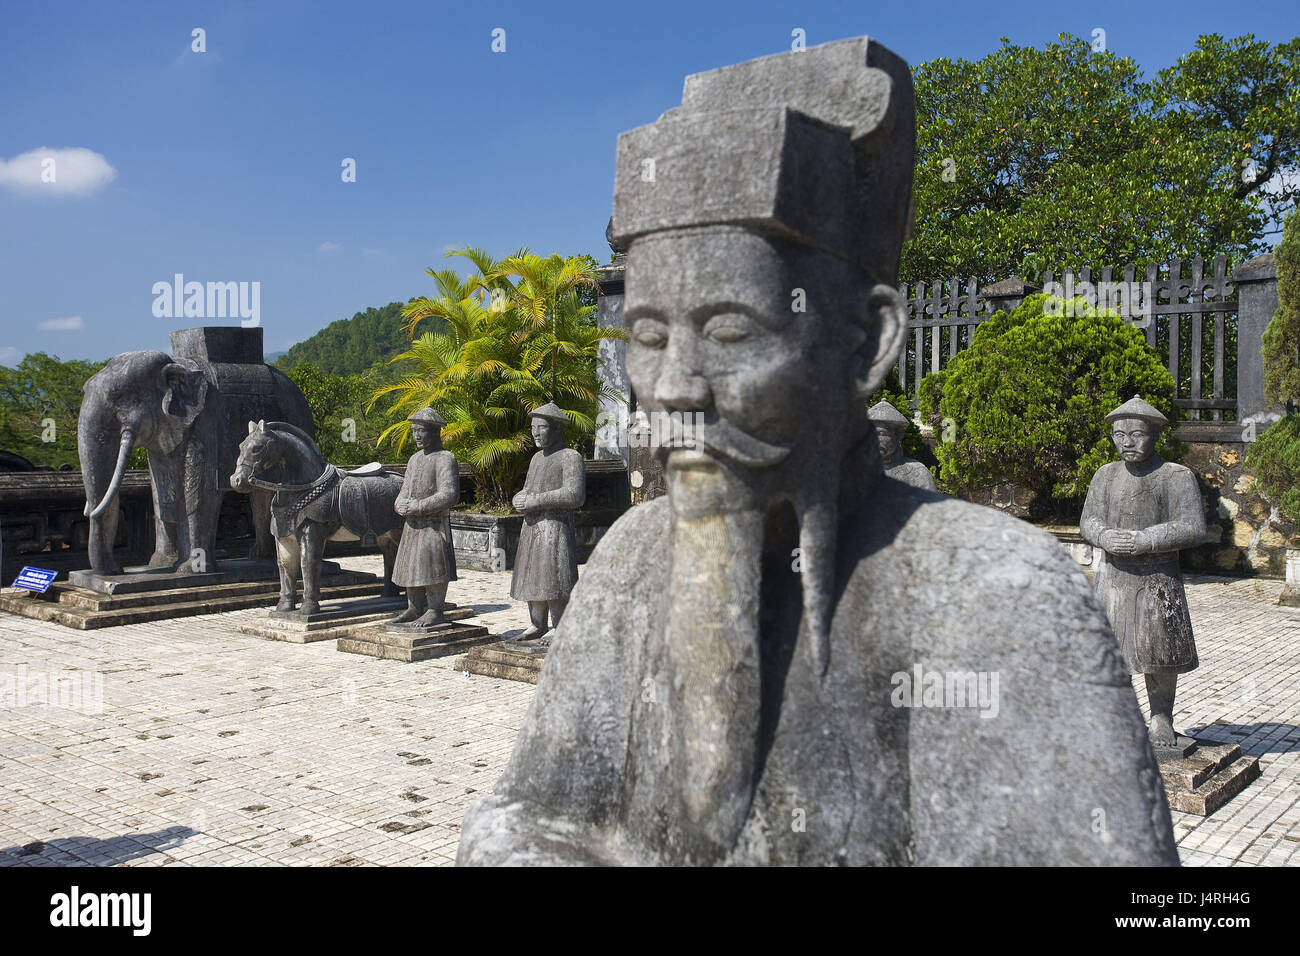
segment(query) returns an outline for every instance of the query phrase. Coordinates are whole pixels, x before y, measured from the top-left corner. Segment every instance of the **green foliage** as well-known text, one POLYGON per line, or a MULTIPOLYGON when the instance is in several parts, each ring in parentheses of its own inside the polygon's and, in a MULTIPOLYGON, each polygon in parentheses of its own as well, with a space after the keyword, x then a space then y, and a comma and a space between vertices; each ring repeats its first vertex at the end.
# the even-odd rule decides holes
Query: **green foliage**
POLYGON ((1275 401, 1285 402, 1293 412, 1271 426, 1251 445, 1246 464, 1254 473, 1266 497, 1279 508, 1286 520, 1300 525, 1300 414, 1293 413, 1295 406, 1300 403, 1300 215, 1294 212, 1287 217, 1281 242, 1275 250, 1277 263, 1279 305, 1264 334, 1263 345, 1267 396, 1275 401))
POLYGON ((1295 404, 1300 403, 1300 216, 1293 211, 1285 221, 1282 240, 1275 250, 1277 268, 1279 306, 1263 335, 1263 355, 1266 395, 1275 402, 1295 404))
MULTIPOLYGON (((301 363, 312 362, 325 375, 343 375, 362 374, 378 363, 389 361, 409 345, 405 330, 408 323, 403 314, 404 305, 399 302, 393 302, 381 308, 371 308, 355 314, 352 318, 335 321, 309 338, 293 346, 273 363, 287 372, 301 363)), ((434 328, 430 331, 446 331, 441 328, 434 328)))
MULTIPOLYGON (((78 360, 61 361, 58 357, 39 352, 25 356, 15 367, 0 366, 0 448, 23 456, 38 466, 59 467, 66 464, 78 469, 77 426, 84 382, 107 363, 78 360)), ((132 461, 132 467, 143 467, 143 450, 138 450, 132 461)))
POLYGON ((1277 506, 1287 521, 1300 525, 1300 415, 1293 414, 1287 416, 1270 426, 1250 447, 1247 457, 1247 466, 1255 475, 1259 485, 1267 499, 1277 506))
MULTIPOLYGON (((1103 415, 1137 393, 1175 422, 1174 381, 1142 333, 1112 313, 1091 308, 1083 298, 1065 304, 1060 317, 1044 314, 1049 297, 1034 294, 1012 313, 1001 312, 978 326, 971 346, 957 355, 943 371, 924 377, 919 390, 922 415, 936 424, 945 417, 955 421, 955 441, 938 443, 939 480, 950 493, 965 494, 993 483, 1011 482, 1034 492, 1040 504, 1062 514, 1078 509, 1097 467, 1117 459, 1103 415)), ((1156 451, 1168 460, 1178 460, 1184 450, 1167 429, 1156 451)))
POLYGON ((866 402, 868 409, 882 400, 886 401, 908 419, 909 424, 904 433, 901 445, 903 454, 914 459, 924 457, 926 452, 925 443, 920 430, 913 419, 913 413, 909 401, 904 393, 896 368, 891 368, 881 388, 868 397, 866 402))
POLYGON ((287 374, 303 393, 311 410, 316 428, 317 442, 326 461, 337 465, 354 466, 381 459, 378 444, 380 433, 390 424, 389 417, 381 412, 367 409, 366 404, 376 390, 392 380, 393 375, 386 363, 357 374, 342 376, 325 374, 313 362, 303 362, 293 367, 287 374))
POLYGON ((1229 41, 1216 36, 1201 36, 1194 51, 1147 83, 1134 60, 1094 50, 1086 40, 1064 34, 1041 50, 1009 43, 976 62, 939 58, 919 65, 914 71, 917 117, 914 236, 904 247, 900 279, 907 282, 957 275, 985 283, 1015 275, 1034 279, 1046 269, 1156 261, 1182 256, 1227 254, 1238 261, 1259 251, 1270 204, 1276 209, 1294 205, 1299 187, 1282 188, 1274 174, 1296 164, 1300 138, 1300 39, 1271 47, 1248 36, 1229 41))
POLYGON ((392 412, 402 417, 379 436, 401 448, 409 440, 410 427, 404 416, 430 404, 448 421, 443 431, 444 445, 475 470, 480 507, 500 509, 519 486, 533 449, 528 411, 554 400, 570 416, 569 445, 590 444, 600 398, 617 394, 599 383, 597 368, 600 341, 626 336, 620 329, 598 327, 594 321, 594 265, 590 258, 539 257, 522 250, 498 262, 481 250, 466 248, 450 253, 471 260, 478 272, 465 280, 454 270, 427 270, 437 286, 438 297, 414 299, 404 310, 411 346, 394 360, 413 362, 414 370, 399 381, 375 391, 371 402, 393 395, 392 412), (415 336, 417 326, 426 319, 438 319, 448 331, 415 336))

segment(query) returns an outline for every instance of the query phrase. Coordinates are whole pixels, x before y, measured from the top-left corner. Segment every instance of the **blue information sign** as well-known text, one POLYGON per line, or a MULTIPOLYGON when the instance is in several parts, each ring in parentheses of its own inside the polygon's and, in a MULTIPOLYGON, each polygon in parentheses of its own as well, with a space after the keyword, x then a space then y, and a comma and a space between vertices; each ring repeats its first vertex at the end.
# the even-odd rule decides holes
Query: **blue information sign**
POLYGON ((11 586, 37 592, 44 593, 54 581, 57 575, 57 571, 27 566, 23 568, 11 586))

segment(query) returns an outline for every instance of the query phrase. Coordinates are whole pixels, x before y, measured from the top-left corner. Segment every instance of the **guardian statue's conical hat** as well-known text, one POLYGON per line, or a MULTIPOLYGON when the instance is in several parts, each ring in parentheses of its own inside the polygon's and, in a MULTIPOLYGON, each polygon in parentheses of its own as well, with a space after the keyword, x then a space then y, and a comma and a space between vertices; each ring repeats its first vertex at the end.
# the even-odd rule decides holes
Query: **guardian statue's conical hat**
POLYGON ((570 425, 570 420, 565 414, 555 403, 552 402, 528 412, 530 418, 539 417, 556 423, 565 426, 570 425))
POLYGON ((899 430, 905 430, 911 422, 887 401, 883 400, 873 405, 869 410, 869 417, 877 425, 899 430))
POLYGON ((409 416, 407 420, 413 423, 419 422, 424 424, 437 426, 440 428, 446 424, 445 420, 430 406, 420 410, 409 416))
POLYGON ((1134 397, 1116 408, 1104 418, 1109 423, 1122 419, 1139 419, 1150 422, 1162 427, 1168 424, 1168 418, 1157 409, 1142 399, 1140 395, 1135 395, 1134 397))

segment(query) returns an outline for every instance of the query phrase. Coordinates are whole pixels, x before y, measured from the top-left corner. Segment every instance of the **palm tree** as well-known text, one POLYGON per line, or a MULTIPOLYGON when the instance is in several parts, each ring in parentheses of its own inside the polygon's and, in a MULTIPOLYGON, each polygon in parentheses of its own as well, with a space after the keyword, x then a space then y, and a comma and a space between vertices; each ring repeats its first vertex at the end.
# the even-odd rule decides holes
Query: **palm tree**
MULTIPOLYGON (((453 270, 427 270, 438 288, 438 297, 413 300, 404 309, 413 346, 392 361, 415 363, 409 375, 371 395, 370 406, 386 395, 397 395, 391 413, 408 413, 431 404, 448 420, 443 433, 446 446, 476 470, 480 506, 503 506, 517 487, 532 448, 529 411, 553 400, 562 407, 580 435, 592 433, 600 399, 619 395, 613 388, 600 385, 597 370, 600 341, 626 336, 621 329, 596 327, 592 317, 596 307, 582 304, 577 288, 588 287, 579 269, 556 255, 544 260, 523 250, 499 264, 483 251, 467 248, 448 253, 469 259, 479 271, 464 280, 453 270), (448 332, 414 337, 419 321, 432 316, 446 320, 448 332), (512 270, 516 267, 534 270, 528 276, 512 270), (522 279, 517 285, 509 280, 513 274, 522 279)), ((395 442, 400 451, 411 433, 404 415, 383 432, 378 440, 395 442)))

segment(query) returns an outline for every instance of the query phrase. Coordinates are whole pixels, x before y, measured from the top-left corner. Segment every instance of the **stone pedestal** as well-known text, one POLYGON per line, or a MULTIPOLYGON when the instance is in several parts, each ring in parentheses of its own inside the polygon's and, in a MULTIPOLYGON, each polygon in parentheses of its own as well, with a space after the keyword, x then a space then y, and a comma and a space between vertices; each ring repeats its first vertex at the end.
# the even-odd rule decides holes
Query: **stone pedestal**
POLYGON ((1171 809, 1201 816, 1210 816, 1260 775, 1258 758, 1244 756, 1237 745, 1198 741, 1186 756, 1157 756, 1158 762, 1171 809))
POLYGON ((1300 607, 1300 548, 1287 548, 1285 562, 1285 583, 1278 601, 1279 605, 1291 607, 1300 607))
MULTIPOLYGON (((99 575, 88 571, 72 572, 82 584, 57 582, 43 595, 9 591, 0 596, 0 610, 76 629, 91 629, 274 605, 278 599, 279 579, 275 561, 223 560, 218 571, 205 574, 176 575, 167 571, 151 571, 144 568, 130 569, 124 575, 99 575)), ((322 569, 321 602, 380 596, 383 580, 372 573, 342 570, 335 562, 325 562, 322 569)))
MULTIPOLYGON (((404 596, 382 597, 360 600, 343 600, 323 601, 318 612, 304 617, 298 612, 267 611, 264 620, 239 625, 240 632, 270 639, 296 643, 309 643, 350 637, 376 626, 382 626, 408 606, 404 596)), ((443 609, 447 617, 453 621, 473 616, 473 611, 467 608, 458 608, 453 604, 444 604, 443 609)))
MULTIPOLYGON (((341 652, 360 654, 386 660, 413 662, 450 656, 462 653, 479 644, 496 640, 484 626, 452 623, 448 626, 430 630, 397 630, 381 623, 357 629, 350 637, 339 638, 336 649, 341 652)), ((473 615, 472 611, 465 609, 459 612, 449 612, 446 616, 454 618, 458 613, 465 618, 473 615)))
POLYGON ((475 647, 455 662, 457 668, 473 674, 537 684, 547 648, 495 640, 475 647))

